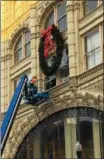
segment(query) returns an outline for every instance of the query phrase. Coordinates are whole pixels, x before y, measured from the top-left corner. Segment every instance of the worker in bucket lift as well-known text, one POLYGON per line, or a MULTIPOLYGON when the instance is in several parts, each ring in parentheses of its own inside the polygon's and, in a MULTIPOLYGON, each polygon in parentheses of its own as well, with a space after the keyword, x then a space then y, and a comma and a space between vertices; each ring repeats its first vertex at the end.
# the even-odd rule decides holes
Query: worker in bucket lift
POLYGON ((37 79, 35 75, 34 77, 32 77, 31 81, 30 79, 30 84, 29 85, 32 97, 33 98, 35 94, 36 94, 38 89, 36 85, 37 79))

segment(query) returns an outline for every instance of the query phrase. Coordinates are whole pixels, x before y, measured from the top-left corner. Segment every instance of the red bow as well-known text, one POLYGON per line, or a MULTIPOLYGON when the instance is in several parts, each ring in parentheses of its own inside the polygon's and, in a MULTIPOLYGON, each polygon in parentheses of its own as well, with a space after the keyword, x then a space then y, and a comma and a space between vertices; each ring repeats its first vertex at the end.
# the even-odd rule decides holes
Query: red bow
POLYGON ((52 39, 51 33, 52 29, 52 24, 50 27, 49 25, 45 31, 44 29, 41 33, 41 36, 44 37, 45 36, 44 46, 45 44, 44 49, 44 55, 46 59, 49 55, 49 52, 53 49, 55 48, 55 43, 52 39))

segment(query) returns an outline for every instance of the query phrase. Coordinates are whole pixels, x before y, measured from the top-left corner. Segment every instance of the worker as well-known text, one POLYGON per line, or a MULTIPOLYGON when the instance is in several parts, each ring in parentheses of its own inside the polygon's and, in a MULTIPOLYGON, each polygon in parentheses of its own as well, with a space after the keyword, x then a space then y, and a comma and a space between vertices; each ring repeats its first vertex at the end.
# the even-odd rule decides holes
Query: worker
POLYGON ((34 96, 37 92, 38 89, 36 85, 37 81, 37 79, 35 75, 34 78, 33 76, 29 83, 29 87, 31 92, 32 97, 34 97, 34 96))

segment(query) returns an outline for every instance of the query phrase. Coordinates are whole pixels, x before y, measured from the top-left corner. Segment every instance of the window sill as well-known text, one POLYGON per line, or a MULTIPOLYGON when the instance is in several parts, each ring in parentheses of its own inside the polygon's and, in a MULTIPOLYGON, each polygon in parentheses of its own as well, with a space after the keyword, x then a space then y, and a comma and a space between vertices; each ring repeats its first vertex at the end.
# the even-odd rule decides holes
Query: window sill
POLYGON ((24 72, 25 71, 31 68, 31 59, 29 55, 28 57, 27 57, 23 59, 19 62, 16 64, 15 64, 12 66, 10 71, 11 79, 13 79, 17 76, 18 76, 24 72))

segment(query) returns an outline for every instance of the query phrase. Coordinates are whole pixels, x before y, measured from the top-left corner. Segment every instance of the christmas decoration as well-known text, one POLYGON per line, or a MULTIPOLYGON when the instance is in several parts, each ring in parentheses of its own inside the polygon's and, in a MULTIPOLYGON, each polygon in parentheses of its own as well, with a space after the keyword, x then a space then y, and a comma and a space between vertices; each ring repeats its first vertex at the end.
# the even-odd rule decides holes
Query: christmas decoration
POLYGON ((39 48, 39 60, 41 69, 45 76, 51 76, 55 74, 56 74, 57 71, 59 67, 61 62, 63 49, 64 43, 64 41, 60 33, 58 28, 57 28, 54 24, 50 26, 46 29, 48 30, 43 30, 41 36, 39 48), (56 55, 53 59, 52 64, 51 66, 48 66, 47 59, 46 59, 48 56, 48 54, 50 50, 55 48, 56 45, 56 55))

